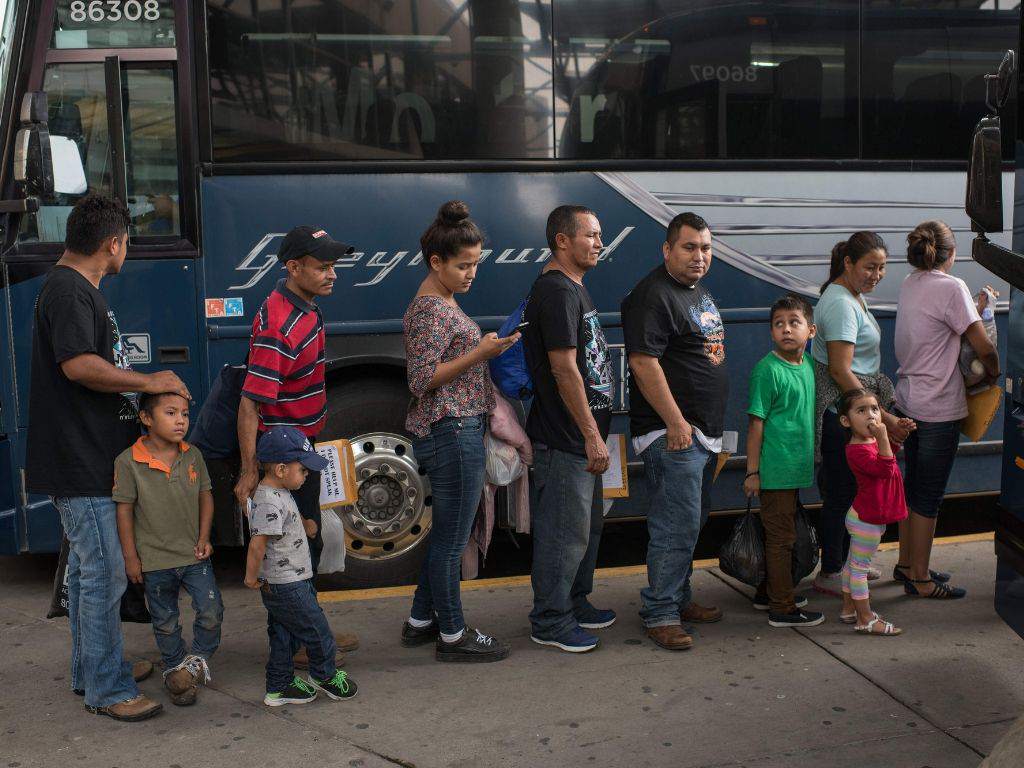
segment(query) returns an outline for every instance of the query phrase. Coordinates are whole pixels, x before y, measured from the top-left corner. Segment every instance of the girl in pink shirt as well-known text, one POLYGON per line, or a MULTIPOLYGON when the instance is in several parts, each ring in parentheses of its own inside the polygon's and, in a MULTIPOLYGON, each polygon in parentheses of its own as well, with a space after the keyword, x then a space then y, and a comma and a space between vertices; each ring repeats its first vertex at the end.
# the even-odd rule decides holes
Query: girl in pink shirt
POLYGON ((846 518, 846 526, 851 538, 848 558, 842 572, 843 605, 840 621, 855 624, 855 630, 867 634, 889 636, 901 634, 901 630, 872 611, 869 604, 868 569, 888 524, 902 520, 907 517, 902 478, 876 396, 864 389, 855 389, 844 393, 839 409, 841 424, 851 431, 851 438, 845 449, 847 461, 856 479, 857 494, 846 518))

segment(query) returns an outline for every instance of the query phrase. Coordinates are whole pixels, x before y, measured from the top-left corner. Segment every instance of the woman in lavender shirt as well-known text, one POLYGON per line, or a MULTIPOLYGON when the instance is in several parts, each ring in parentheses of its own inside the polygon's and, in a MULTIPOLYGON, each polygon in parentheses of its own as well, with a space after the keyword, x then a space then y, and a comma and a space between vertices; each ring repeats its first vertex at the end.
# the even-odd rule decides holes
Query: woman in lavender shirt
POLYGON ((983 364, 989 381, 994 382, 1000 372, 997 351, 987 336, 974 301, 964 281, 950 274, 956 258, 956 241, 949 227, 941 221, 926 221, 908 235, 907 261, 916 269, 903 282, 899 295, 895 334, 895 352, 899 364, 895 398, 899 413, 913 419, 918 425, 905 442, 905 493, 910 516, 899 523, 899 560, 892 577, 903 583, 906 595, 937 599, 964 598, 966 590, 948 585, 950 574, 928 570, 938 512, 957 452, 961 421, 968 414, 964 380, 958 365, 961 337, 966 337, 983 364))

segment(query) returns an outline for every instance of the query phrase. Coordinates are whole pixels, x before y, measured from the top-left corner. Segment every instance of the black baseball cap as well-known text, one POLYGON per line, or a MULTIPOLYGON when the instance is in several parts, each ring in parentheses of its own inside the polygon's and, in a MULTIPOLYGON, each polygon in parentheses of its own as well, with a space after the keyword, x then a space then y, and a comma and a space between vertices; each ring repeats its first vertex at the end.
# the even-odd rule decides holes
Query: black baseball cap
POLYGON ((328 461, 318 454, 307 437, 300 431, 293 427, 274 427, 260 437, 257 446, 257 461, 264 463, 290 463, 296 461, 300 462, 309 470, 318 472, 324 470, 328 465, 328 461))
POLYGON ((324 262, 333 262, 346 255, 353 253, 355 249, 349 245, 335 240, 329 236, 324 229, 312 226, 304 225, 293 228, 285 237, 278 254, 278 260, 282 263, 308 255, 324 262))

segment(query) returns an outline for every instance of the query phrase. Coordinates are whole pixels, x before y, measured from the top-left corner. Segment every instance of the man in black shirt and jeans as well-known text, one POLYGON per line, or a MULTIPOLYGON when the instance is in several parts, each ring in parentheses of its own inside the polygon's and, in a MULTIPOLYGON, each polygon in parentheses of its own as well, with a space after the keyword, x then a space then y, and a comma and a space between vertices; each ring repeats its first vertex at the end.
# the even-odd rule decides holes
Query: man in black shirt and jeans
POLYGON ((527 362, 534 382, 534 398, 526 425, 534 447, 534 487, 539 496, 533 510, 533 569, 534 608, 530 615, 533 641, 571 652, 586 652, 596 647, 599 639, 585 630, 608 627, 616 620, 614 611, 596 609, 589 601, 603 520, 602 475, 609 463, 606 441, 610 425, 612 382, 607 344, 592 301, 582 282, 585 273, 596 266, 602 247, 600 225, 594 213, 583 206, 559 206, 548 217, 546 234, 552 257, 534 284, 525 311, 524 347, 527 362))
POLYGON ((669 222, 663 250, 664 261, 638 283, 622 302, 621 313, 626 352, 635 387, 631 388, 630 426, 635 453, 643 458, 650 496, 647 524, 650 538, 647 556, 649 586, 642 590, 641 616, 649 637, 657 644, 669 650, 686 650, 693 641, 682 629, 681 622, 714 622, 723 616, 718 608, 700 606, 691 600, 690 580, 694 548, 709 511, 710 490, 722 443, 724 415, 728 392, 723 323, 711 294, 698 283, 710 269, 712 257, 712 235, 706 222, 694 213, 682 213, 669 222))
POLYGON ((67 220, 65 252, 46 278, 35 306, 26 466, 26 491, 51 496, 70 544, 67 572, 72 650, 71 688, 83 692, 88 710, 124 721, 143 720, 160 712, 161 705, 139 694, 130 665, 124 659, 119 607, 127 582, 116 522, 116 507, 111 498, 115 457, 133 443, 139 434, 134 392, 175 393, 191 400, 188 389, 173 372, 165 371, 147 375, 131 371, 115 318, 99 288, 102 277, 119 273, 127 251, 129 215, 122 203, 96 195, 79 200, 67 220))

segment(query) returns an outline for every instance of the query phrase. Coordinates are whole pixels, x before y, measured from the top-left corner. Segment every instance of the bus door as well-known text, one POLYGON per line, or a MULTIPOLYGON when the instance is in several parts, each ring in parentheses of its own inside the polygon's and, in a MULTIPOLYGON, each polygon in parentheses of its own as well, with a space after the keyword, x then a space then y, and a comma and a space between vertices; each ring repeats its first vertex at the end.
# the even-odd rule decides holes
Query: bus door
MULTIPOLYGON (((143 372, 172 369, 199 398, 206 386, 198 365, 201 358, 198 315, 198 231, 193 177, 195 136, 187 2, 183 0, 42 0, 38 6, 38 25, 29 35, 35 41, 26 55, 32 58, 27 90, 41 101, 35 120, 45 121, 55 177, 64 176, 63 189, 38 196, 38 210, 23 214, 15 244, 3 254, 10 287, 12 348, 16 374, 19 431, 26 429, 33 309, 44 276, 62 252, 66 221, 75 202, 90 192, 118 197, 125 202, 131 215, 128 256, 119 276, 106 278, 101 286, 117 318, 123 353, 132 367, 143 372)), ((48 507, 48 501, 26 499, 26 507, 48 507)), ((37 525, 39 536, 49 538, 49 525, 37 525)), ((35 549, 30 531, 28 549, 35 549)))

